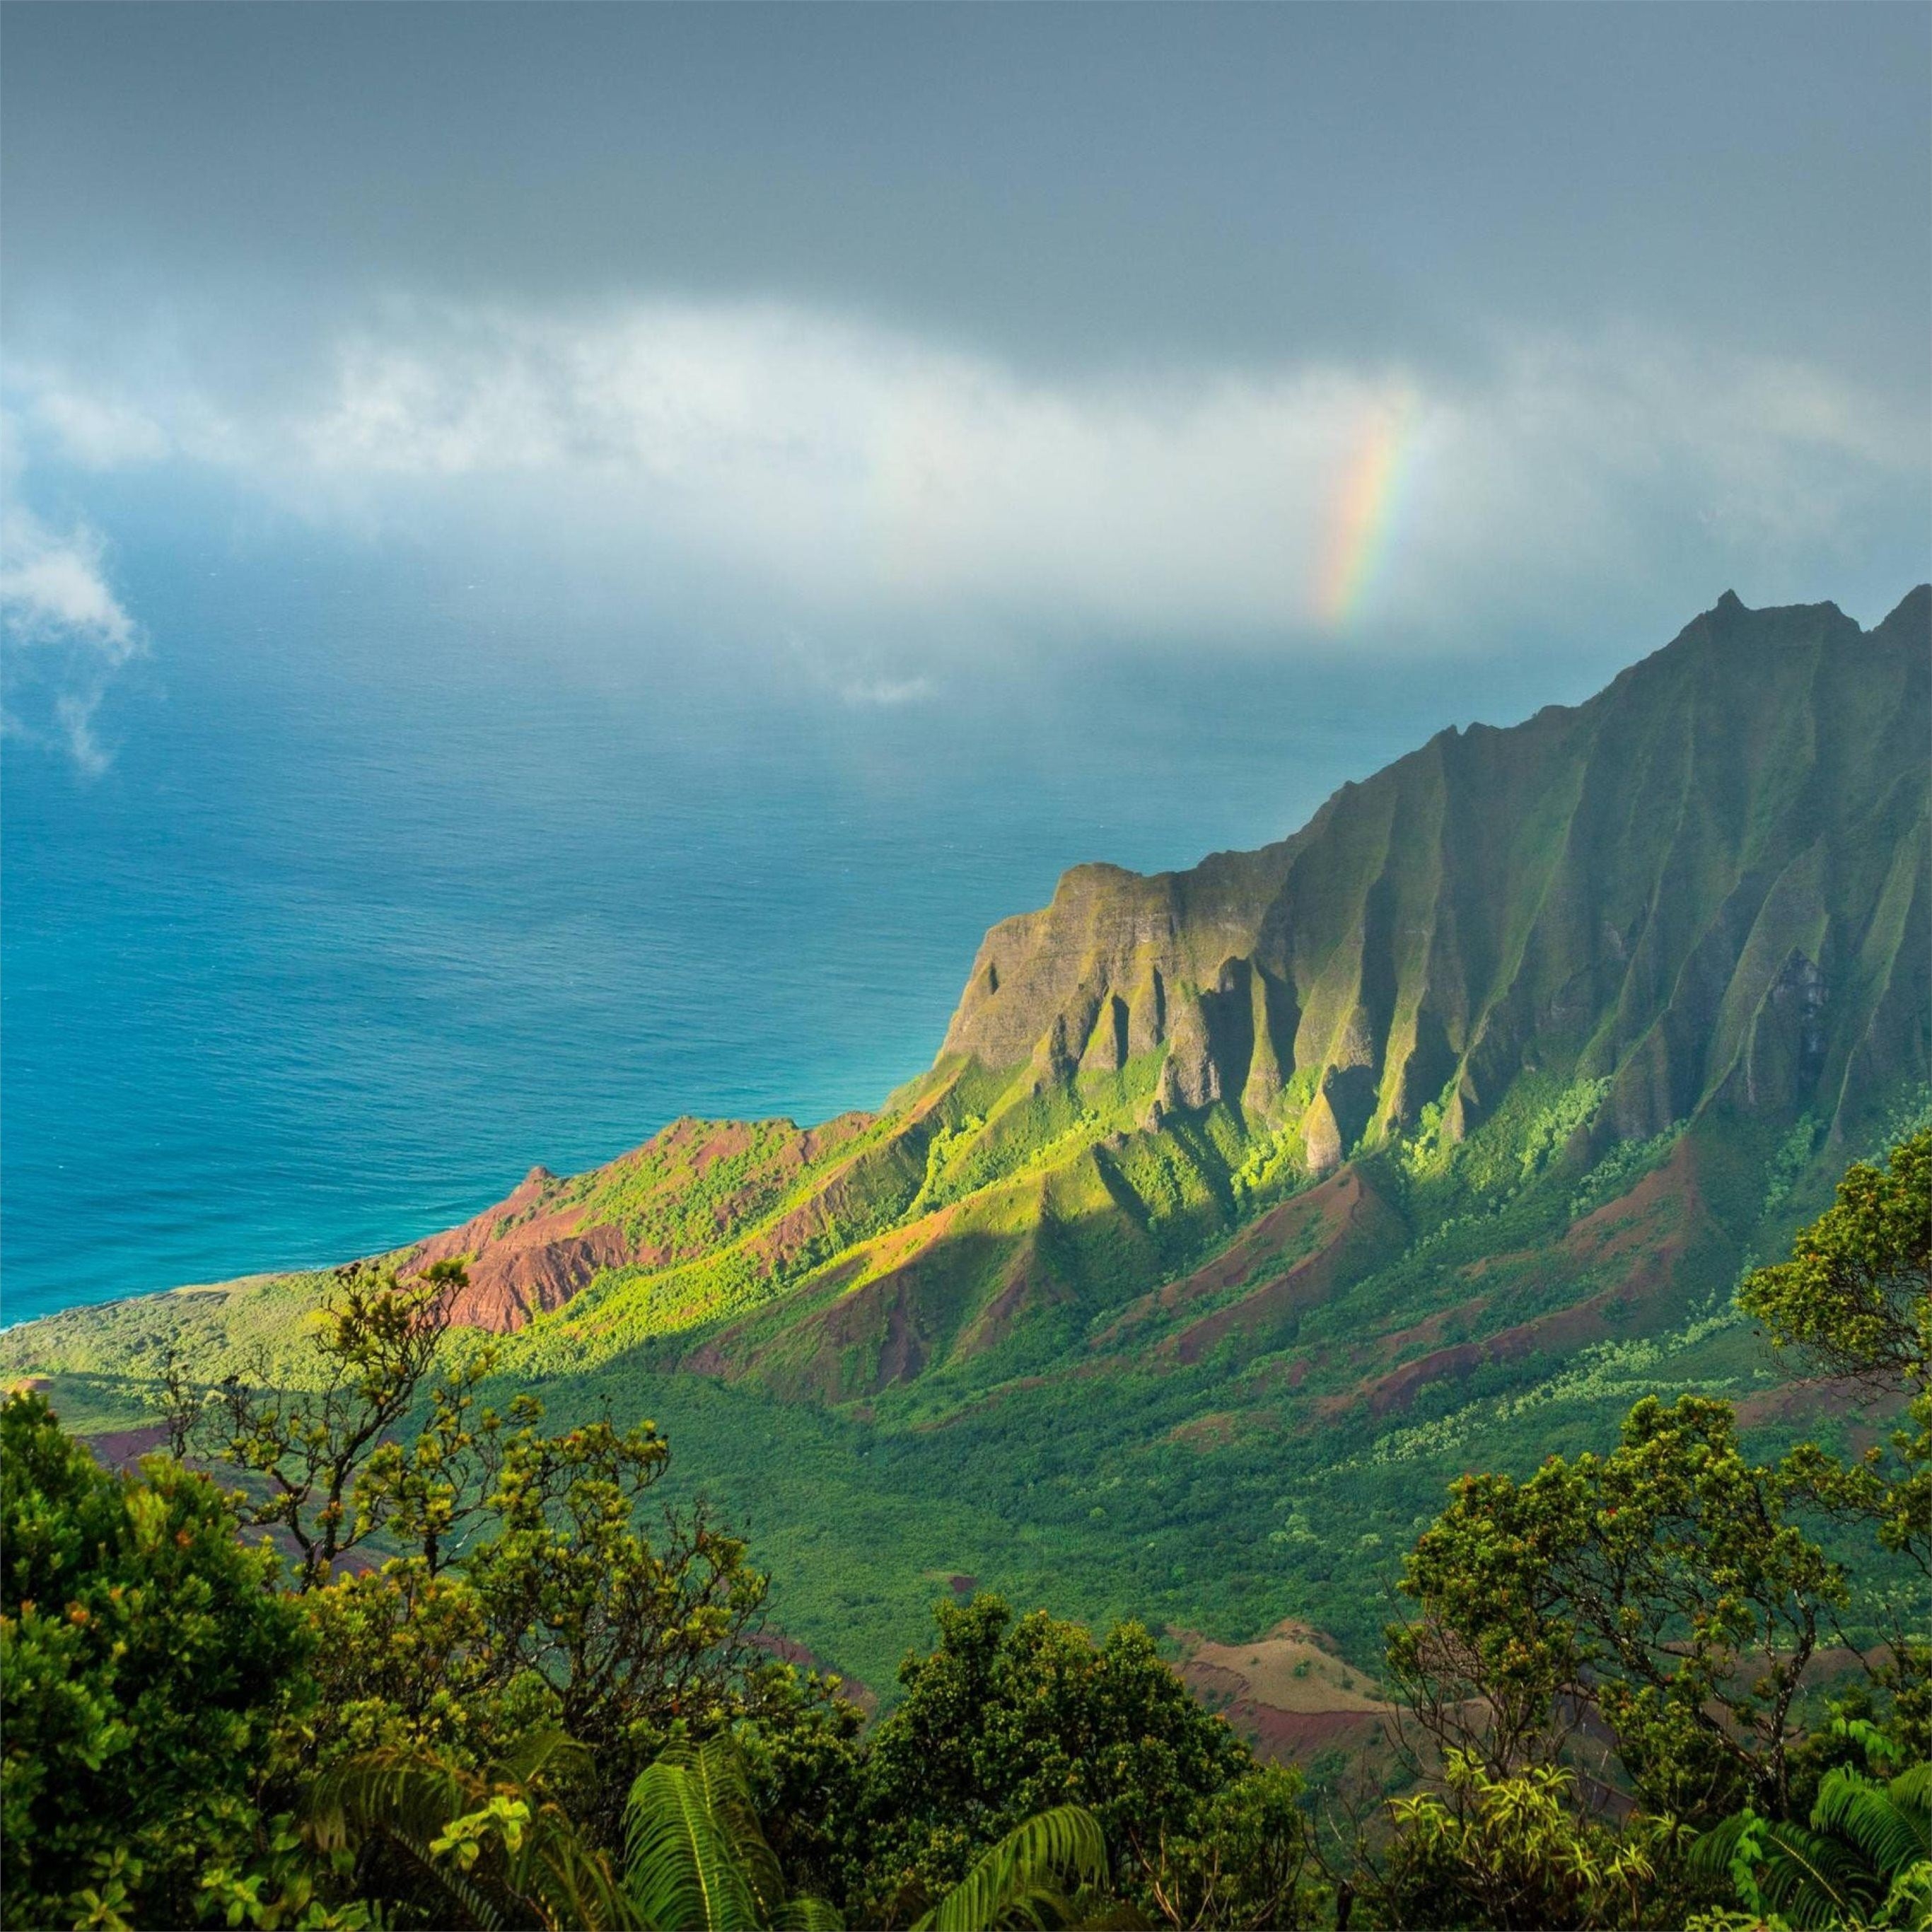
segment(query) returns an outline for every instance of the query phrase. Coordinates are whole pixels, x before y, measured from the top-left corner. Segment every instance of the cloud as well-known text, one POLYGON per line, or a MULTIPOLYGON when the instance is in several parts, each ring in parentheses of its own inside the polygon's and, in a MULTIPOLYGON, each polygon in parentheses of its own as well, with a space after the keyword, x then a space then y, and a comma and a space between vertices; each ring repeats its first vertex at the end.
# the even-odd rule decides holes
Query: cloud
MULTIPOLYGON (((637 301, 595 312, 405 304, 326 338, 274 393, 226 394, 213 367, 162 393, 128 392, 46 368, 28 378, 32 419, 76 463, 194 463, 226 472, 296 512, 380 529, 448 529, 469 518, 613 579, 672 580, 824 630, 920 638, 950 624, 1047 640, 1058 634, 1328 646, 1364 630, 1426 648, 1495 624, 1546 620, 1552 601, 1621 594, 1667 556, 1690 560, 1700 587, 1781 583, 1793 555, 1844 555, 1864 541, 1874 514, 1910 512, 1924 495, 1921 428, 1855 384, 1805 364, 1692 348, 1654 334, 1609 330, 1588 339, 1498 336, 1479 375, 1324 359, 1240 369, 1173 367, 1048 381, 952 346, 793 305, 637 301)), ((924 694, 925 666, 898 662, 844 680, 852 703, 907 703, 924 694)))
POLYGON ((924 676, 905 678, 854 679, 841 686, 839 693, 847 704, 854 707, 894 708, 926 702, 937 694, 938 686, 934 680, 924 676))
POLYGON ((19 500, 10 478, 0 505, 0 634, 5 640, 4 705, 0 705, 0 722, 10 734, 60 744, 82 773, 94 777, 106 770, 112 758, 96 734, 95 714, 115 674, 145 646, 142 633, 107 582, 104 540, 83 523, 56 532, 19 500))
POLYGON ((67 458, 82 468, 104 470, 162 460, 170 452, 170 440, 159 423, 137 406, 64 388, 50 382, 40 387, 34 398, 35 415, 67 458))

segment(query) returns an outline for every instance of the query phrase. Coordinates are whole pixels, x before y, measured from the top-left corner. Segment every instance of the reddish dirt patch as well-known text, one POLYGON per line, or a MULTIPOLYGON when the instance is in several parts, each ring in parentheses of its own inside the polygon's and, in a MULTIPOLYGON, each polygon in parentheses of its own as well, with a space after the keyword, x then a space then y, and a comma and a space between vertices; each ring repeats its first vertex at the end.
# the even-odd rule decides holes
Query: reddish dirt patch
POLYGON ((142 1456, 166 1449, 167 1435, 164 1426, 157 1424, 102 1433, 84 1438, 89 1450, 104 1468, 119 1473, 133 1472, 142 1456))
POLYGON ((1480 1296, 1442 1310, 1407 1328, 1390 1332, 1378 1339, 1375 1352, 1383 1358, 1393 1358, 1416 1346, 1432 1347, 1441 1343, 1443 1331, 1455 1321, 1473 1322, 1489 1305, 1489 1298, 1480 1296))
POLYGON ((1432 1352, 1343 1395, 1323 1399, 1317 1406, 1323 1414, 1335 1414, 1364 1401, 1372 1414, 1380 1417, 1406 1407, 1420 1388, 1436 1381, 1463 1379, 1483 1364, 1508 1362, 1538 1354, 1563 1352, 1606 1336, 1613 1331, 1604 1315, 1606 1306, 1628 1301, 1629 1297, 1620 1288, 1606 1290, 1568 1308, 1510 1327, 1491 1336, 1432 1352))
MULTIPOLYGON (((1481 1365, 1566 1351, 1628 1330, 1629 1322, 1610 1319, 1612 1310, 1630 1314, 1670 1304, 1688 1259, 1723 1234, 1701 1196, 1692 1143, 1686 1138, 1664 1165, 1642 1178, 1631 1190, 1579 1220, 1550 1247, 1488 1257, 1462 1273, 1492 1283, 1489 1292, 1432 1319, 1467 1315, 1502 1298, 1510 1275, 1532 1276, 1540 1286, 1552 1282, 1604 1282, 1568 1306, 1506 1327, 1492 1335, 1434 1349, 1315 1406, 1324 1418, 1364 1402, 1377 1418, 1404 1408, 1422 1388, 1434 1382, 1462 1380, 1481 1365)), ((1374 1352, 1384 1358, 1406 1344, 1428 1339, 1430 1322, 1382 1338, 1374 1352)))
POLYGON ((1263 1756, 1282 1760, 1304 1758, 1328 1745, 1339 1744, 1353 1753, 1381 1739, 1389 1708, 1311 1628, 1290 1620, 1245 1644, 1219 1644, 1189 1633, 1175 1632, 1186 1648, 1177 1672, 1187 1686, 1251 1739, 1263 1756))
POLYGON ((1247 1418, 1240 1411, 1213 1412, 1172 1428, 1163 1438, 1166 1442, 1203 1453, 1226 1446, 1234 1440, 1247 1418))
POLYGON ((1815 1378, 1796 1381, 1745 1396, 1736 1404, 1736 1418, 1741 1427, 1823 1418, 1868 1420, 1876 1421, 1885 1407, 1897 1405, 1897 1397, 1882 1396, 1850 1378, 1815 1378))
POLYGON ((751 1634, 747 1640, 754 1648, 802 1670, 813 1671, 838 1678, 842 1694, 862 1709, 868 1718, 876 1713, 878 1704, 877 1694, 856 1677, 828 1670, 809 1648, 779 1631, 767 1629, 751 1634))
POLYGON ((452 1318, 460 1324, 503 1334, 522 1327, 536 1314, 561 1307, 604 1269, 626 1264, 638 1256, 622 1229, 611 1225, 584 1228, 581 1208, 554 1200, 564 1184, 538 1166, 503 1201, 456 1228, 431 1238, 410 1252, 404 1265, 414 1270, 442 1260, 466 1258, 469 1283, 458 1297, 452 1318))
POLYGON ((1379 1715, 1348 1712, 1292 1712, 1239 1699, 1226 1711, 1229 1721, 1250 1738, 1258 1756, 1265 1760, 1286 1762, 1305 1760, 1326 1747, 1334 1746, 1353 1756, 1387 1740, 1387 1720, 1379 1715))
MULTIPOLYGON (((634 1240, 615 1222, 586 1223, 586 1210, 565 1196, 570 1185, 539 1166, 508 1197, 461 1226, 434 1237, 408 1252, 404 1266, 418 1269, 440 1260, 466 1257, 469 1285, 457 1301, 453 1318, 458 1324, 502 1334, 519 1328, 538 1314, 562 1307, 604 1270, 632 1264, 661 1266, 681 1258, 667 1246, 634 1240)), ((680 1174, 706 1173, 721 1162, 740 1156, 757 1144, 759 1124, 682 1118, 602 1172, 607 1175, 667 1163, 664 1189, 676 1188, 680 1174)), ((715 1203, 710 1219, 718 1238, 728 1237, 776 1179, 782 1184, 868 1129, 874 1117, 850 1112, 810 1131, 792 1130, 756 1179, 715 1203)), ((758 1253, 768 1264, 784 1259, 828 1226, 826 1208, 815 1199, 785 1216, 760 1243, 758 1253)))
POLYGON ((1352 1166, 1263 1215, 1202 1268, 1136 1300, 1094 1340, 1094 1349, 1115 1353, 1132 1345, 1136 1331, 1163 1316, 1185 1312, 1192 1304, 1216 1299, 1251 1281, 1255 1286, 1162 1340, 1154 1352, 1155 1359, 1192 1364, 1229 1334, 1263 1331, 1281 1318, 1324 1298, 1348 1269, 1366 1263, 1400 1242, 1400 1220, 1352 1166))
POLYGON ((1200 1360, 1227 1335, 1263 1331, 1288 1315, 1315 1304, 1330 1292, 1346 1270, 1365 1264, 1400 1244, 1400 1220, 1352 1167, 1340 1172, 1313 1192, 1333 1192, 1319 1208, 1322 1226, 1316 1249, 1288 1268, 1257 1285, 1240 1298, 1200 1318, 1161 1344, 1157 1353, 1190 1365, 1200 1360))

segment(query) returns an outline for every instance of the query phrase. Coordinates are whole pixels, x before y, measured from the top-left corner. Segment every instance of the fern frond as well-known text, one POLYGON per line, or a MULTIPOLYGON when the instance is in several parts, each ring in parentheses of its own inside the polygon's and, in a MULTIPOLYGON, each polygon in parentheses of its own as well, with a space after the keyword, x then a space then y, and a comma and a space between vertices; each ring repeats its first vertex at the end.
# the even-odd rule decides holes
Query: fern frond
POLYGON ((628 1897, 619 1886, 602 1852, 585 1844, 567 1818, 547 1807, 536 1832, 514 1863, 512 1882, 535 1909, 543 1923, 567 1932, 632 1932, 638 1922, 628 1897))
POLYGON ((1840 1836, 1854 1845, 1874 1870, 1885 1878, 1932 1854, 1932 1816, 1897 1804, 1887 1787, 1850 1768, 1838 1767, 1826 1773, 1811 1816, 1814 1828, 1840 1836))
POLYGON ((386 1750, 351 1760, 322 1774, 313 1789, 308 1808, 309 1830, 319 1849, 332 1851, 357 1842, 378 1831, 398 1831, 427 1844, 449 1820, 466 1812, 482 1790, 482 1783, 437 1760, 406 1750, 386 1750))
POLYGON ((1932 1762, 1915 1766, 1891 1780, 1887 1789, 1894 1804, 1925 1820, 1928 1829, 1932 1829, 1932 1762))
POLYGON ((844 1918, 835 1906, 825 1900, 806 1894, 789 1899, 772 1918, 772 1932, 845 1932, 844 1918))
POLYGON ((770 1924, 784 1904, 786 1892, 780 1865, 763 1832, 753 1799, 748 1772, 740 1748, 730 1736, 720 1735, 696 1749, 687 1744, 672 1747, 658 1760, 676 1764, 694 1780, 707 1809, 724 1832, 758 1906, 762 1923, 770 1924))
POLYGON ((552 1729, 536 1732, 524 1740, 495 1769, 504 1780, 526 1786, 544 1775, 580 1774, 590 1768, 592 1757, 588 1749, 561 1730, 552 1729))
POLYGON ((1737 1814, 1726 1817, 1696 1837, 1690 1849, 1688 1862, 1694 1871, 1720 1877, 1727 1872, 1748 1821, 1744 1814, 1737 1814))
POLYGON ((1054 1808, 1027 1820, 988 1850, 957 1886, 919 1921, 914 1932, 982 1932, 994 1927, 1064 1925, 1070 1915, 1064 1894, 1079 1886, 1103 1880, 1108 1867, 1106 1844, 1098 1822, 1084 1808, 1069 1805, 1054 1808))
POLYGON ((627 1804, 625 1892, 642 1924, 655 1932, 756 1932, 764 1922, 752 1889, 736 1860, 730 1838, 705 1801, 703 1784, 681 1754, 676 1762, 662 1759, 646 1769, 634 1783, 627 1804))
POLYGON ((1766 1904, 1787 1918, 1802 1932, 1822 1932, 1843 1920, 1859 1920, 1870 1892, 1870 1876, 1853 1852, 1844 1844, 1786 1822, 1771 1825, 1765 1834, 1765 1860, 1760 1885, 1766 1904))
POLYGON ((369 1834, 399 1855, 413 1872, 423 1892, 434 1895, 440 1902, 439 1916, 455 1932, 505 1932, 505 1917, 483 1892, 463 1873, 430 1853, 427 1841, 392 1825, 378 1826, 369 1834))

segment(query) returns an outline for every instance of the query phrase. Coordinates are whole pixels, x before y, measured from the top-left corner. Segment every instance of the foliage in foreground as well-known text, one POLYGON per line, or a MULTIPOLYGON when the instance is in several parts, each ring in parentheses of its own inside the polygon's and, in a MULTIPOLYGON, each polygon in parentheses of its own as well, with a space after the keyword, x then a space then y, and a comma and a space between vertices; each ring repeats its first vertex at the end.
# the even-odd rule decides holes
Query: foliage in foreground
POLYGON ((190 1924, 230 1867, 268 1856, 275 1832, 259 1803, 259 1774, 284 1730, 307 1714, 310 1636, 296 1603, 273 1589, 276 1559, 238 1540, 233 1516, 214 1485, 168 1459, 156 1458, 138 1482, 110 1474, 58 1425, 42 1397, 26 1393, 0 1407, 0 1455, 6 1474, 0 1515, 0 1668, 4 1683, 4 1821, 7 1918, 16 1924, 65 1924, 87 1913, 110 1916, 136 1904, 150 1923, 190 1924))
POLYGON ((869 1739, 838 1684, 773 1661, 755 1643, 765 1581, 700 1508, 643 1528, 644 1501, 669 1460, 658 1432, 595 1423, 550 1436, 527 1397, 502 1415, 477 1407, 474 1357, 430 1390, 414 1437, 369 1422, 406 1412, 446 1321, 452 1276, 413 1282, 350 1279, 320 1328, 321 1390, 291 1395, 232 1382, 197 1396, 177 1382, 171 1435, 241 1474, 230 1491, 173 1456, 149 1456, 134 1474, 103 1471, 32 1393, 5 1406, 8 1915, 56 1925, 423 1926, 832 1923, 842 1908, 868 1924, 966 1923, 980 1912, 1132 1923, 1133 1896, 1175 1923, 1292 1924, 1303 1911, 1304 1835, 1292 1774, 1256 1766, 1246 1744, 1187 1695, 1136 1626, 1096 1645, 1084 1631, 986 1599, 946 1617, 933 1655, 908 1660, 904 1703, 869 1739), (248 1528, 271 1530, 295 1556, 290 1589, 274 1547, 243 1540, 248 1528), (378 1536, 396 1555, 373 1570, 344 1562, 378 1536), (682 1817, 685 1864, 668 1864, 682 1817))
MULTIPOLYGON (((1728 1877, 1747 1912, 1771 1924, 1784 1924, 1802 1930, 1850 1924, 1880 1928, 1919 1928, 1932 1920, 1932 1764, 1923 1763, 1882 1782, 1849 1765, 1835 1766, 1824 1776, 1807 1828, 1794 1822, 1767 1820, 1750 1809, 1723 1822, 1697 1843, 1692 1862, 1706 1873, 1728 1877)), ((1882 1740, 1870 1735, 1867 1744, 1883 1756, 1882 1740)))
POLYGON ((1932 1755, 1926 1609, 1893 1630, 1846 1712, 1883 1708, 1883 1723, 1846 1714, 1808 1736, 1799 1719, 1807 1670, 1847 1601, 1846 1577, 1807 1533, 1806 1517, 1856 1526, 1932 1576, 1932 1130, 1902 1142, 1884 1166, 1854 1166, 1830 1210, 1796 1237, 1792 1262, 1756 1272, 1739 1296, 1779 1346, 1904 1402, 1906 1424, 1850 1466, 1805 1443, 1773 1468, 1744 1458, 1729 1405, 1694 1396, 1638 1403, 1609 1456, 1552 1457, 1525 1484, 1490 1474, 1466 1478, 1407 1563, 1403 1584, 1423 1613, 1390 1634, 1390 1672, 1414 1722, 1444 1758, 1450 1803, 1427 1797, 1398 1808, 1398 1850, 1381 1879, 1382 1901, 1398 1923, 1603 1924, 1618 1881, 1632 1888, 1613 1922, 1642 1924, 1660 1891, 1681 1909, 1704 1886, 1727 1885, 1747 1913, 1802 1927, 1922 1923, 1932 1911, 1924 1783, 1916 1769, 1883 1787, 1843 1757, 1846 1746, 1922 1767, 1932 1755), (1607 1757, 1613 1785, 1640 1806, 1614 1854, 1562 1836, 1551 1802, 1578 1766, 1607 1757), (1687 1826, 1703 1834, 1671 1880, 1640 1847, 1676 1848, 1687 1826), (1567 1871, 1570 1896, 1549 1892, 1567 1871))

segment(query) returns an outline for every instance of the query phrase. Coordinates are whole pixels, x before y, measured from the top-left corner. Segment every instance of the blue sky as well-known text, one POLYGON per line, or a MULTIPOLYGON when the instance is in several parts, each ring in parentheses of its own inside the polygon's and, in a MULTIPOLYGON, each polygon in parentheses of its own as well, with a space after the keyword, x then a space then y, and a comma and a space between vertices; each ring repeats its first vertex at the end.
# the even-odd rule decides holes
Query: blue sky
POLYGON ((699 8, 558 5, 8 8, 0 108, 0 302, 10 723, 88 769, 110 756, 94 713, 133 658, 167 651, 116 569, 128 532, 192 502, 231 538, 271 549, 294 531, 418 549, 460 578, 494 574, 570 608, 650 611, 686 654, 810 661, 856 704, 914 705, 1044 652, 1323 658, 1649 646, 1732 585, 1751 604, 1832 597, 1870 622, 1926 569, 1932 256, 1932 13, 1918 5, 699 8))

